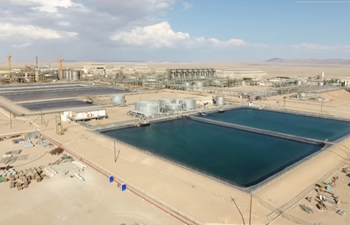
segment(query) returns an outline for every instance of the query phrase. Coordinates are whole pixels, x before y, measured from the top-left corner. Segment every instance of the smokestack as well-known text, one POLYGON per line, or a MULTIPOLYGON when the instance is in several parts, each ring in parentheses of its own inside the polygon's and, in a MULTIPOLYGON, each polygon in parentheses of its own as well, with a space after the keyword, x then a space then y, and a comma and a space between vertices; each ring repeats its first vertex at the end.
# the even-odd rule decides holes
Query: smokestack
POLYGON ((36 66, 38 69, 38 56, 36 56, 36 66))

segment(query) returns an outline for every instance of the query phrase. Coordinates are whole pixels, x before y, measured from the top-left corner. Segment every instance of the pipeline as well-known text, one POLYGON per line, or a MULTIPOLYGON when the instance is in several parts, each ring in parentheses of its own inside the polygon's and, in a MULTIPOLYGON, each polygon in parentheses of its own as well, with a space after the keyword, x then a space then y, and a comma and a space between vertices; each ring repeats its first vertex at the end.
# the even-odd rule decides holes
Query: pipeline
POLYGON ((280 138, 306 143, 311 144, 320 145, 324 144, 324 141, 298 136, 281 133, 277 132, 260 129, 241 125, 229 123, 218 121, 197 117, 189 116, 189 118, 193 120, 211 124, 230 128, 233 128, 246 131, 262 134, 280 138))

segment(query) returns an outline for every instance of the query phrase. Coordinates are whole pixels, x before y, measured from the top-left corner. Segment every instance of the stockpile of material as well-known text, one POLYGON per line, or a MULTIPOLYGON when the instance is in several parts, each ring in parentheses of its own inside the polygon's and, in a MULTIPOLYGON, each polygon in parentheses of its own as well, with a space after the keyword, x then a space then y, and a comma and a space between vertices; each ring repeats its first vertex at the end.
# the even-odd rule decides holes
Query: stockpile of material
POLYGON ((41 145, 45 148, 52 148, 55 146, 50 142, 49 142, 46 140, 42 139, 38 139, 37 144, 41 145))
POLYGON ((21 190, 27 188, 28 188, 30 183, 35 181, 37 182, 41 182, 44 177, 46 176, 43 172, 42 167, 36 167, 28 169, 25 170, 17 171, 13 168, 11 168, 7 170, 0 171, 1 177, 2 182, 9 182, 10 189, 11 188, 18 188, 16 189, 21 190))
POLYGON ((332 188, 335 187, 336 183, 339 178, 337 177, 333 177, 331 181, 332 182, 323 182, 316 185, 317 186, 316 191, 316 196, 315 201, 317 202, 316 206, 319 211, 332 210, 336 212, 338 214, 343 216, 347 213, 341 209, 339 205, 340 201, 338 196, 331 192, 332 188))
POLYGON ((45 174, 50 177, 53 177, 57 175, 68 175, 71 177, 75 177, 83 181, 85 181, 85 179, 78 173, 84 171, 84 169, 87 166, 80 162, 76 161, 75 161, 70 157, 66 158, 68 157, 63 156, 61 159, 52 164, 48 166, 44 169, 45 174))
POLYGON ((26 139, 36 139, 41 138, 41 134, 37 132, 32 132, 34 133, 28 133, 24 135, 26 139))

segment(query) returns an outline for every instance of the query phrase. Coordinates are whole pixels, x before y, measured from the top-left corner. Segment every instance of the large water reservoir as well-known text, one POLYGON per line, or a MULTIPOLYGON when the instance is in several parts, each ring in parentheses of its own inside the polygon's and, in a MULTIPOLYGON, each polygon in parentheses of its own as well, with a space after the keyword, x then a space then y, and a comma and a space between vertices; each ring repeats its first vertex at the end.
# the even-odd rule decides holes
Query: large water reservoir
POLYGON ((345 121, 300 115, 294 114, 263 110, 251 108, 239 108, 237 109, 230 110, 223 113, 217 113, 209 114, 204 118, 208 119, 247 126, 289 134, 299 136, 322 140, 328 139, 330 141, 334 141, 350 133, 350 122, 345 121))
POLYGON ((121 141, 169 159, 183 165, 202 171, 229 183, 244 187, 255 185, 261 182, 291 165, 312 154, 321 149, 321 146, 303 143, 235 129, 218 126, 195 121, 189 119, 175 120, 165 122, 153 123, 149 126, 145 127, 133 127, 103 132, 106 135, 118 139, 121 141))

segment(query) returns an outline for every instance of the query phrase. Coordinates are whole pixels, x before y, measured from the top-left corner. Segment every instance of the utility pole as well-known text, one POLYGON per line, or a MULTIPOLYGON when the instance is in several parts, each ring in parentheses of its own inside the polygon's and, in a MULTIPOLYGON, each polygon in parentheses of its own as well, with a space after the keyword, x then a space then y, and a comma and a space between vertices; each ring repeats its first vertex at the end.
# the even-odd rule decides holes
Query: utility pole
POLYGON ((284 101, 284 109, 286 109, 286 96, 283 97, 284 101))
POLYGON ((114 161, 116 164, 116 143, 114 139, 114 161))
POLYGON ((11 130, 12 128, 12 113, 9 111, 10 125, 11 130))

